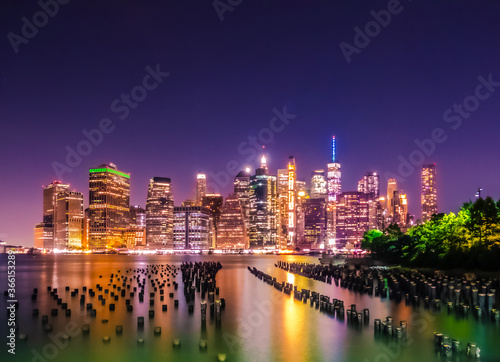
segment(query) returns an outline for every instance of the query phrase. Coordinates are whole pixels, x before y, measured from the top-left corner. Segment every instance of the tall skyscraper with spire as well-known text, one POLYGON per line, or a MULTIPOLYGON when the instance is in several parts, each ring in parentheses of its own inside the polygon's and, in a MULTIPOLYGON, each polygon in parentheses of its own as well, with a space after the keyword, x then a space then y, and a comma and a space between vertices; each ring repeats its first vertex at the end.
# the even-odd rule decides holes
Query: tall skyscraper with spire
POLYGON ((206 174, 202 173, 198 173, 196 179, 196 197, 195 201, 197 206, 201 206, 202 204, 203 198, 206 194, 207 190, 207 185, 206 174))
POLYGON ((334 135, 332 138, 332 149, 331 160, 327 166, 327 192, 328 196, 327 199, 328 203, 327 208, 327 247, 331 247, 334 245, 336 237, 336 205, 338 196, 341 192, 341 164, 337 161, 336 150, 336 139, 334 135))
POLYGON ((250 217, 249 238, 250 248, 256 248, 275 247, 277 239, 277 231, 276 208, 277 204, 276 185, 276 176, 269 175, 266 157, 262 155, 260 168, 256 169, 255 175, 250 178, 250 217))
POLYGON ((332 138, 332 153, 331 162, 328 163, 327 181, 328 195, 328 202, 336 201, 337 197, 341 192, 341 166, 339 162, 337 162, 336 153, 336 140, 334 135, 332 138))
POLYGON ((421 194, 422 216, 422 221, 425 222, 431 219, 432 215, 438 213, 437 201, 437 197, 436 176, 437 176, 435 164, 428 164, 422 166, 421 183, 422 189, 421 194))

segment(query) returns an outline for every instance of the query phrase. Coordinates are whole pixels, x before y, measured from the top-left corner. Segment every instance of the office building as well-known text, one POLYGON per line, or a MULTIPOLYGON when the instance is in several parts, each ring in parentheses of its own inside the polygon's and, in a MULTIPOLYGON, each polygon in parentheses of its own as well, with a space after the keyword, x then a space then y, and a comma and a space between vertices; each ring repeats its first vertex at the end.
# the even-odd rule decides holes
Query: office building
POLYGON ((208 250, 211 246, 210 232, 211 226, 211 220, 210 211, 207 207, 199 206, 182 206, 178 207, 174 207, 173 248, 176 250, 208 250))
POLYGON ((222 211, 218 227, 217 240, 216 244, 218 249, 243 249, 248 247, 248 239, 246 225, 240 198, 238 194, 232 192, 226 199, 222 211))
POLYGON ((130 207, 129 203, 130 195, 130 174, 121 171, 117 169, 116 165, 111 163, 101 165, 97 168, 89 170, 89 248, 93 250, 116 248, 125 245, 123 233, 129 226, 129 222, 130 207))
POLYGON ((218 230, 218 226, 224 202, 223 196, 219 194, 206 194, 202 199, 202 206, 208 208, 210 212, 211 222, 211 236, 210 234, 211 240, 210 247, 215 248, 216 244, 218 230))
POLYGON ((327 189, 328 199, 327 210, 327 242, 328 248, 333 248, 336 242, 336 216, 337 218, 336 207, 337 198, 341 191, 341 164, 337 161, 336 148, 336 140, 334 135, 332 138, 332 150, 331 159, 327 166, 327 189))
POLYGON ((325 198, 310 198, 304 200, 303 204, 304 224, 304 236, 301 242, 297 244, 300 249, 309 249, 316 250, 325 248, 326 234, 326 218, 327 202, 325 198))
POLYGON ((170 178, 162 177, 153 177, 150 181, 148 191, 146 206, 146 243, 148 247, 165 248, 173 248, 174 207, 173 192, 170 178))
POLYGON ((250 213, 249 240, 250 248, 272 248, 276 247, 277 239, 277 222, 276 218, 277 212, 276 177, 269 175, 266 159, 264 155, 261 160, 261 167, 256 170, 256 174, 250 178, 250 213))
POLYGON ((377 200, 380 196, 380 188, 379 175, 375 172, 368 172, 358 183, 358 192, 361 192, 367 194, 370 200, 377 200))
POLYGON ((387 191, 387 196, 386 203, 389 215, 388 216, 388 217, 393 218, 394 216, 394 212, 393 208, 394 202, 394 194, 398 189, 397 185, 397 181, 394 179, 390 179, 388 180, 387 191))
POLYGON ((57 194, 55 211, 54 214, 54 247, 59 250, 68 249, 82 249, 83 227, 84 216, 83 203, 83 194, 78 192, 66 190, 57 194))
POLYGON ((369 198, 367 194, 360 192, 345 192, 340 194, 337 201, 336 212, 337 217, 336 222, 336 248, 348 248, 359 247, 364 233, 368 230, 369 224, 369 198))
POLYGON ((203 198, 206 194, 207 190, 207 185, 206 174, 202 173, 198 173, 196 179, 196 199, 195 197, 196 206, 201 206, 203 198))
POLYGON ((43 209, 42 222, 36 225, 35 230, 35 245, 40 248, 47 249, 57 249, 62 250, 67 249, 82 248, 83 228, 83 196, 80 192, 71 191, 68 184, 64 184, 58 181, 55 181, 43 188, 43 209))
POLYGON ((242 171, 237 174, 234 180, 234 193, 237 194, 240 201, 241 206, 244 217, 247 231, 249 227, 250 213, 250 169, 246 169, 245 171, 242 171))
POLYGON ((317 170, 313 172, 311 178, 311 182, 310 197, 314 199, 319 198, 326 199, 328 198, 327 181, 325 177, 325 170, 317 170))
POLYGON ((422 189, 421 194, 422 216, 422 221, 425 222, 431 219, 433 214, 437 214, 438 210, 437 203, 437 194, 436 179, 437 175, 436 170, 436 164, 429 164, 422 167, 421 182, 422 189))

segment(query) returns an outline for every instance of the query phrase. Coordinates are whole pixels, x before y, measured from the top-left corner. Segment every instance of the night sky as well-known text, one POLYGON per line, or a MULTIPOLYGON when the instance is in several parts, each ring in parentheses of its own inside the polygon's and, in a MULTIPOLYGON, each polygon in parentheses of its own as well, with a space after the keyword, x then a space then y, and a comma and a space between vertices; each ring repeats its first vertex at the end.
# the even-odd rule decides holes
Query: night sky
MULTIPOLYGON (((358 180, 368 171, 397 175, 409 197, 410 211, 420 217, 420 164, 437 163, 439 212, 457 211, 463 202, 473 198, 478 187, 484 187, 483 195, 500 198, 499 176, 500 94, 500 3, 496 1, 413 1, 389 2, 394 13, 376 37, 364 39, 347 62, 339 44, 354 48, 355 27, 362 29, 375 18, 370 12, 388 10, 388 1, 294 1, 244 0, 219 16, 212 1, 163 0, 159 1, 69 1, 32 36, 21 41, 24 16, 30 21, 41 8, 36 1, 3 0, 0 13, 0 57, 1 137, 0 240, 32 246, 34 225, 42 220, 42 186, 58 178, 53 163, 66 164, 67 145, 73 149, 85 138, 81 131, 96 129, 103 118, 111 119, 113 131, 104 135, 101 143, 60 178, 88 198, 88 169, 107 162, 114 162, 120 170, 131 173, 131 204, 145 205, 148 180, 152 176, 172 177, 175 205, 194 196, 195 175, 199 170, 208 173, 209 183, 215 183, 214 174, 234 166, 255 168, 259 162, 249 150, 248 137, 257 137, 257 148, 264 144, 271 173, 286 166, 289 154, 295 156, 299 178, 309 182, 312 170, 325 168, 330 156, 331 135, 337 135, 337 157, 342 166, 342 190, 356 190, 358 180), (422 159, 414 152, 416 172, 398 171, 400 156, 406 160, 417 147, 415 141, 430 138, 436 128, 442 128, 441 142, 422 159), (146 98, 125 110, 120 99, 131 92, 157 64, 161 72, 169 73, 156 88, 143 93, 136 87, 136 95, 146 98), (270 120, 286 108, 290 122, 279 132, 269 133, 270 120), (465 102, 474 110, 459 117, 452 108, 465 102), (476 89, 482 82, 491 84, 480 89, 477 103, 476 89), (449 109, 447 121, 442 116, 449 109)), ((232 190, 232 182, 219 190, 225 195, 232 190)), ((382 194, 386 192, 386 176, 381 176, 382 194)), ((378 27, 372 23, 367 28, 375 35, 378 27)), ((43 14, 36 21, 43 25, 43 14)))

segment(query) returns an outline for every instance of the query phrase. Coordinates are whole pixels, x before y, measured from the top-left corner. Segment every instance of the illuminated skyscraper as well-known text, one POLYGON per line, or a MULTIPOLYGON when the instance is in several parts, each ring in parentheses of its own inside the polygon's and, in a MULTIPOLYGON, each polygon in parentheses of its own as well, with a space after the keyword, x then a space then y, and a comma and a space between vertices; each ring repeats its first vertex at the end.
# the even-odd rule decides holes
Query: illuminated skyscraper
POLYGON ((127 243, 127 247, 146 246, 146 212, 141 206, 135 205, 130 207, 130 225, 126 232, 127 243))
POLYGON ((369 230, 376 229, 382 231, 388 226, 386 222, 387 220, 387 212, 385 208, 385 197, 380 197, 375 200, 369 200, 369 230))
POLYGON ((377 200, 380 196, 380 188, 379 175, 375 172, 368 172, 358 184, 358 192, 362 192, 368 195, 370 200, 377 200))
POLYGON ((172 187, 170 178, 160 177, 155 177, 150 180, 146 205, 146 242, 149 247, 154 247, 173 248, 173 214, 174 204, 172 187))
POLYGON ((201 207, 203 196, 207 195, 206 194, 206 189, 207 185, 206 174, 202 173, 198 173, 196 179, 196 205, 201 207))
POLYGON ((339 195, 336 210, 337 217, 336 230, 336 248, 342 248, 347 246, 352 247, 359 247, 363 236, 364 232, 368 230, 369 224, 369 199, 367 194, 359 192, 345 192, 339 195))
POLYGON ((43 201, 42 222, 35 225, 35 237, 34 244, 35 248, 46 249, 54 249, 55 247, 56 208, 57 204, 57 200, 60 195, 65 193, 69 188, 69 184, 64 184, 59 181, 55 181, 50 184, 43 187, 43 201))
POLYGON ((393 194, 392 205, 391 203, 392 209, 392 223, 397 224, 404 233, 407 228, 409 216, 408 211, 408 200, 406 195, 396 190, 393 194))
POLYGON ((217 249, 243 249, 248 247, 248 239, 244 216, 241 206, 241 202, 238 194, 232 193, 226 198, 220 218, 217 237, 217 249))
POLYGON ((312 198, 308 199, 305 199, 303 203, 304 225, 304 236, 301 243, 297 246, 302 249, 319 249, 324 248, 324 244, 326 240, 326 211, 327 201, 323 198, 312 198))
POLYGON ((137 205, 132 205, 134 206, 130 206, 130 225, 139 228, 145 228, 146 226, 146 211, 141 207, 137 205))
POLYGON ((277 239, 277 222, 276 218, 277 212, 276 206, 277 202, 276 191, 276 176, 269 176, 265 155, 261 160, 261 167, 256 170, 256 174, 250 178, 250 219, 249 238, 250 248, 276 247, 277 239))
POLYGON ((394 194, 398 189, 397 185, 397 181, 394 179, 389 179, 388 181, 387 192, 387 196, 386 203, 389 214, 388 216, 392 218, 394 215, 393 204, 394 206, 394 194))
POLYGON ((212 224, 211 227, 211 241, 210 246, 215 248, 218 232, 218 225, 220 221, 220 218, 224 201, 223 197, 219 194, 206 194, 202 199, 202 206, 208 208, 210 212, 210 216, 212 224))
POLYGON ((83 194, 78 192, 66 190, 57 194, 56 205, 54 215, 55 215, 54 230, 54 240, 55 248, 60 249, 82 248, 83 226, 84 213, 83 206, 83 194))
POLYGON ((123 236, 123 232, 129 227, 129 213, 130 207, 129 203, 130 191, 130 174, 119 171, 115 165, 111 163, 100 165, 97 169, 89 169, 89 248, 94 250, 119 247, 125 244, 123 236))
POLYGON ((43 223, 53 224, 55 221, 55 214, 56 202, 59 195, 69 190, 69 184, 64 184, 59 181, 55 181, 50 184, 44 187, 43 192, 43 223))
POLYGON ((54 249, 54 229, 52 225, 47 223, 44 222, 36 224, 34 232, 34 248, 41 249, 54 249))
POLYGON ((341 165, 337 162, 336 153, 336 140, 334 135, 332 138, 332 153, 331 162, 327 166, 327 190, 328 194, 327 217, 327 243, 330 248, 335 241, 336 237, 336 203, 337 197, 341 192, 341 165))
POLYGON ((211 247, 210 232, 211 227, 210 216, 210 211, 207 207, 199 206, 183 206, 174 208, 173 248, 177 250, 207 250, 211 247))
POLYGON ((421 203, 422 207, 422 221, 425 222, 431 219, 432 215, 438 212, 437 204, 436 169, 436 165, 434 164, 423 165, 422 170, 421 180, 422 186, 421 203))
POLYGON ((325 176, 325 171, 323 170, 317 170, 313 172, 311 179, 311 184, 310 197, 313 198, 320 198, 327 199, 328 195, 327 188, 327 182, 325 176))
POLYGON ((288 244, 293 247, 295 247, 297 242, 296 225, 296 168, 294 156, 290 156, 288 166, 288 217, 288 244))
POLYGON ((277 174, 277 203, 276 207, 277 213, 276 217, 277 229, 277 244, 279 248, 283 249, 287 249, 288 245, 288 169, 278 169, 277 174))
POLYGON ((250 228, 249 227, 250 203, 250 169, 248 169, 238 173, 234 180, 234 193, 238 195, 240 202, 246 225, 246 229, 250 228))
POLYGON ((289 246, 290 249, 295 249, 298 244, 304 243, 305 217, 304 208, 304 204, 305 200, 309 198, 306 189, 306 182, 301 180, 296 180, 296 201, 295 210, 296 220, 295 231, 296 237, 295 244, 289 246))

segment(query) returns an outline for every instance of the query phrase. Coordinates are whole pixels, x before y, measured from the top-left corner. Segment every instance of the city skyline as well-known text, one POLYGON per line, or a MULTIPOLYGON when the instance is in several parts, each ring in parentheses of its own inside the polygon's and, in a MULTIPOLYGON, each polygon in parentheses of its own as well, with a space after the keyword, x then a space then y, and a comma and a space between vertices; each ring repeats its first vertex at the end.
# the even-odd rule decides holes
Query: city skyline
MULTIPOLYGON (((337 159, 342 166, 342 190, 356 190, 358 181, 367 171, 378 172, 382 186, 386 184, 385 173, 400 174, 398 167, 413 157, 420 165, 402 167, 404 182, 397 182, 407 195, 411 213, 419 216, 421 193, 420 164, 439 164, 438 201, 440 212, 456 211, 464 201, 473 200, 476 190, 482 186, 484 195, 500 198, 498 162, 500 125, 495 116, 500 109, 500 96, 498 91, 500 54, 494 37, 500 4, 488 1, 480 6, 468 3, 401 2, 402 10, 348 62, 339 44, 354 44, 355 27, 362 29, 387 3, 330 3, 282 5, 256 2, 242 4, 220 19, 210 2, 197 7, 182 3, 149 4, 138 9, 113 0, 92 8, 73 1, 61 7, 53 18, 15 52, 7 34, 22 34, 23 18, 31 19, 40 8, 37 3, 7 3, 0 27, 4 36, 0 46, 4 63, 0 70, 3 105, 0 114, 6 135, 0 146, 3 170, 0 198, 5 207, 0 210, 0 240, 23 245, 32 245, 34 224, 40 221, 41 187, 57 179, 85 195, 88 169, 112 161, 132 174, 130 203, 144 206, 149 178, 157 176, 171 177, 177 200, 194 199, 194 175, 205 171, 208 180, 228 168, 258 168, 263 145, 272 171, 285 167, 290 154, 296 158, 297 179, 309 182, 312 171, 328 168, 331 134, 337 135, 337 159), (90 137, 95 142, 68 166, 68 153, 90 137), (81 32, 82 19, 94 19, 94 25, 81 32), (67 167, 59 178, 53 166, 55 162, 67 167), (128 105, 121 95, 141 99, 128 105)), ((220 192, 227 196, 232 189, 232 176, 220 192)))

